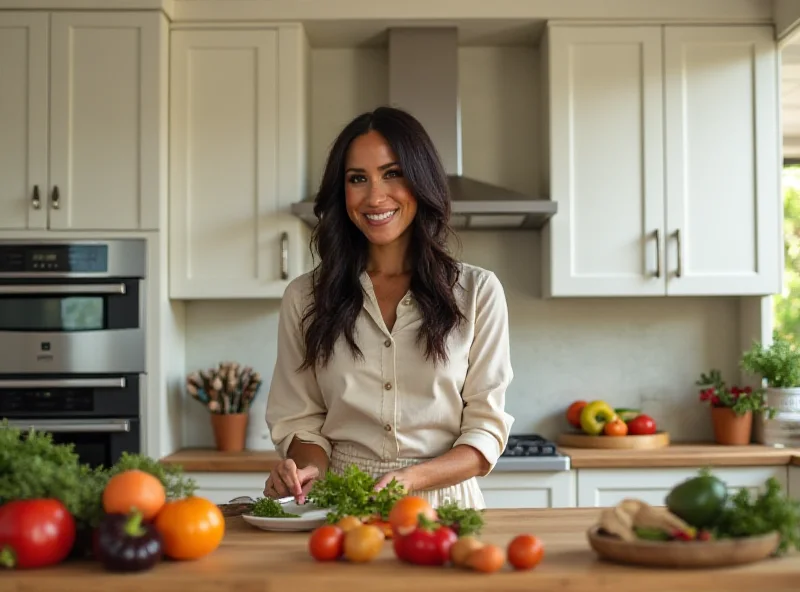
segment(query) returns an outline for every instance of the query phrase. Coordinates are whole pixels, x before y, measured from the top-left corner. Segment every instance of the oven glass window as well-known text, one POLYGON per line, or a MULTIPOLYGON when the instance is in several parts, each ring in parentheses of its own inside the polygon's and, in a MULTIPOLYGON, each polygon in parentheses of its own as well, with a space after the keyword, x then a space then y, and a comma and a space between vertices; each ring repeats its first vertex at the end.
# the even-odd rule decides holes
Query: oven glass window
POLYGON ((62 297, 52 297, 0 298, 0 331, 80 331, 103 330, 106 325, 105 300, 104 296, 66 296, 62 297))

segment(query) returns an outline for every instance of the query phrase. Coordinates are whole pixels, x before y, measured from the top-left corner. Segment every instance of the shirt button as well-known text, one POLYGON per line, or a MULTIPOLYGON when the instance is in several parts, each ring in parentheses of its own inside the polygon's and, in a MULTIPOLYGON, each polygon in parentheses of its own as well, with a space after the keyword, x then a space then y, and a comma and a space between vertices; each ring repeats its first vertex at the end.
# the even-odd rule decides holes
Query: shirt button
POLYGON ((392 343, 390 339, 386 339, 384 343, 385 347, 390 347, 392 343))
POLYGON ((386 382, 384 386, 385 390, 387 390, 387 391, 392 389, 392 385, 390 382, 386 382))
POLYGON ((389 432, 393 430, 392 429, 391 425, 387 424, 384 427, 385 431, 389 432))

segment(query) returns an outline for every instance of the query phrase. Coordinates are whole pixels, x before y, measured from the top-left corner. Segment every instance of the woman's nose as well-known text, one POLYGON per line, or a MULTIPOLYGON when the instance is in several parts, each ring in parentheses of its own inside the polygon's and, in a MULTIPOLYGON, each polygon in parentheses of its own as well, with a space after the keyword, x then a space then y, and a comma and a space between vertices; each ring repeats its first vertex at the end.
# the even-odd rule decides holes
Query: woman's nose
POLYGON ((377 182, 370 182, 369 188, 368 203, 373 206, 378 205, 384 201, 386 197, 385 191, 381 183, 377 182))

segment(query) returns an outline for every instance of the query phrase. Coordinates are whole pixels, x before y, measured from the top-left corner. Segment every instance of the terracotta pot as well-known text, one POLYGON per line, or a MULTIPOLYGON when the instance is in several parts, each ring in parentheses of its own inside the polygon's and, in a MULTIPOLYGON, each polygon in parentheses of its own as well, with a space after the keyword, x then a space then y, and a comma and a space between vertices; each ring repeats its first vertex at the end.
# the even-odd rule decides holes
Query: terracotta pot
POLYGON ((249 416, 247 413, 231 414, 223 414, 211 413, 211 421, 216 444, 218 450, 228 452, 236 452, 244 450, 246 441, 247 429, 249 416))
POLYGON ((729 408, 719 407, 711 408, 715 441, 720 444, 727 445, 749 445, 752 431, 752 412, 748 411, 744 415, 738 416, 729 408))

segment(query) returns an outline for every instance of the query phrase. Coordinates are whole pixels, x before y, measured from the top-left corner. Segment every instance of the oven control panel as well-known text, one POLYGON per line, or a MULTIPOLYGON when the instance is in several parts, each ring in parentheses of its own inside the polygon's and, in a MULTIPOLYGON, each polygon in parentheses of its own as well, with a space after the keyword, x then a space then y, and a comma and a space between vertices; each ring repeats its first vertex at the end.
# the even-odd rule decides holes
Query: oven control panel
POLYGON ((89 245, 0 245, 0 273, 48 273, 57 272, 88 273, 106 273, 108 269, 108 246, 100 244, 89 245))

